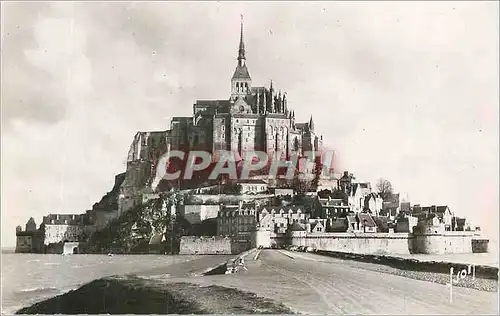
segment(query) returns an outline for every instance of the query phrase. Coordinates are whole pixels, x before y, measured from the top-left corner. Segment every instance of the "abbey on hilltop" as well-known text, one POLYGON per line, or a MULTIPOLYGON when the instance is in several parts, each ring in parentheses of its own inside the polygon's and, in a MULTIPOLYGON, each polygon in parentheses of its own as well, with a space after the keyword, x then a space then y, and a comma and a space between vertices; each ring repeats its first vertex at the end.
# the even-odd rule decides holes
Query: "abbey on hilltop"
POLYGON ((149 150, 161 144, 171 150, 201 150, 213 153, 213 157, 217 157, 217 152, 223 150, 238 153, 241 157, 244 152, 253 150, 266 152, 270 155, 280 152, 282 158, 287 158, 295 153, 301 155, 306 152, 317 154, 322 151, 322 137, 315 134, 312 116, 306 123, 296 123, 294 111, 288 108, 286 92, 277 91, 271 80, 269 87, 254 86, 246 62, 246 54, 243 36, 243 20, 242 22, 236 69, 231 79, 231 89, 229 98, 221 100, 197 100, 193 107, 193 115, 186 117, 173 117, 168 131, 160 132, 150 132, 138 133, 129 153, 128 161, 140 159, 151 159, 151 155, 156 155, 149 150))

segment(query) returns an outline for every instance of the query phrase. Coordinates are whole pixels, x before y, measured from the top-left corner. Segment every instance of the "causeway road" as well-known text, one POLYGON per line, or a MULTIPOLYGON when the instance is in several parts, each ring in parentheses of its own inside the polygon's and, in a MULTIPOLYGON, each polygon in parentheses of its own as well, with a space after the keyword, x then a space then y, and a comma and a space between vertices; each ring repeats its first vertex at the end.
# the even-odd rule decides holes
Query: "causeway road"
POLYGON ((498 315, 498 293, 481 291, 467 288, 453 287, 451 303, 449 286, 370 270, 355 262, 305 253, 292 252, 284 250, 261 250, 248 255, 245 259, 246 269, 231 275, 220 275, 184 278, 169 278, 164 282, 176 282, 183 281, 206 286, 214 284, 251 292, 281 302, 296 312, 303 314, 389 314, 396 315, 407 314, 498 315))

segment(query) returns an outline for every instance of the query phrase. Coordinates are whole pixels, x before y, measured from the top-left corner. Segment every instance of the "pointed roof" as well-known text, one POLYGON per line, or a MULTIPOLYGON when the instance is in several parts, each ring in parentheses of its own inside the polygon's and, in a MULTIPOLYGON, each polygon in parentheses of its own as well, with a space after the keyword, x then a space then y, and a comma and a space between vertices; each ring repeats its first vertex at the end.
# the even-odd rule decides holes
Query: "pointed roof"
POLYGON ((238 61, 245 59, 246 59, 245 54, 245 49, 243 37, 243 15, 241 15, 241 22, 240 39, 238 55, 238 61))
POLYGON ((314 124, 313 120, 312 115, 311 115, 309 123, 309 128, 310 130, 314 130, 314 124))
POLYGON ((359 220, 359 222, 364 223, 365 226, 368 227, 375 227, 377 226, 374 221, 372 217, 368 214, 364 213, 357 213, 357 216, 359 220))
POLYGON ((235 79, 251 79, 247 68, 246 65, 242 65, 238 64, 236 68, 232 78, 235 79))
POLYGON ((241 27, 240 40, 238 54, 238 63, 232 78, 235 79, 250 79, 250 76, 247 68, 244 62, 246 59, 245 53, 245 49, 243 37, 243 17, 241 14, 241 27))
POLYGON ((305 228, 297 222, 294 222, 290 227, 289 231, 305 231, 305 228))

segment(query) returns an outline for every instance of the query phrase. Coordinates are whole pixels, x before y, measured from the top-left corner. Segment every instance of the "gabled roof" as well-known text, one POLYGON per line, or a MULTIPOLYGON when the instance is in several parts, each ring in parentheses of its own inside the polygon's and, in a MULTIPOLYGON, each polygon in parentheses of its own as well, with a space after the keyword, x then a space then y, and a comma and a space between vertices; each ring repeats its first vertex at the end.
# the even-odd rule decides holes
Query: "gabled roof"
POLYGON ((352 186, 352 195, 355 195, 359 188, 360 189, 370 189, 370 184, 368 183, 353 183, 352 186))
POLYGON ((258 211, 261 212, 265 211, 269 213, 271 213, 274 209, 274 212, 279 214, 282 209, 285 212, 283 213, 288 213, 291 209, 292 213, 297 213, 300 211, 301 213, 305 213, 304 208, 296 206, 271 206, 269 207, 263 207, 258 211))
POLYGON ((172 117, 171 121, 174 122, 188 122, 193 120, 194 119, 190 116, 191 117, 172 117))
POLYGON ((215 112, 220 113, 228 113, 231 105, 231 102, 228 100, 197 100, 195 104, 194 103, 194 107, 198 109, 201 108, 206 108, 206 111, 210 114, 214 114, 215 112))
POLYGON ((379 197, 377 193, 373 193, 373 192, 369 194, 365 197, 365 203, 367 203, 372 199, 376 200, 379 197))
POLYGON ((433 206, 418 207, 414 207, 414 213, 424 213, 435 214, 441 219, 442 219, 444 214, 450 208, 447 206, 438 206, 433 205, 433 206))
POLYGON ((302 225, 297 222, 295 222, 290 226, 289 230, 292 231, 305 231, 305 229, 302 225))
POLYGON ((364 213, 358 213, 357 216, 359 220, 359 222, 364 224, 367 227, 375 227, 377 226, 374 221, 372 217, 368 214, 364 213))
POLYGON ((238 183, 249 184, 267 184, 267 182, 263 180, 259 179, 242 179, 240 180, 234 181, 238 183))
POLYGON ((320 222, 322 221, 319 221, 315 222, 311 224, 311 228, 312 230, 315 229, 319 224, 319 226, 324 228, 324 225, 320 222))
POLYGON ((464 218, 455 218, 456 225, 459 226, 465 226, 466 222, 466 219, 464 218))
POLYGON ((301 130, 305 130, 308 124, 309 123, 296 123, 295 126, 296 128, 301 130))
POLYGON ((436 208, 436 212, 441 213, 447 212, 445 211, 447 210, 450 208, 447 206, 437 206, 436 208))
POLYGON ((196 100, 196 101, 195 105, 198 106, 217 107, 221 107, 230 105, 230 101, 228 100, 196 100))

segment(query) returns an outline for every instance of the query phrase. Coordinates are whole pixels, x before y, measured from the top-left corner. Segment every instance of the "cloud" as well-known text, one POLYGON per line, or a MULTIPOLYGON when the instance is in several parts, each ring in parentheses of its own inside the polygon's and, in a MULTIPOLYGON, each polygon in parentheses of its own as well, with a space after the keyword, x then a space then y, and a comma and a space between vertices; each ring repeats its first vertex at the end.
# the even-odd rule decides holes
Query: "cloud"
POLYGON ((2 124, 5 128, 9 128, 13 120, 18 119, 46 123, 48 124, 58 122, 65 116, 66 99, 61 93, 53 74, 44 69, 40 68, 30 60, 30 53, 37 51, 42 53, 48 49, 38 45, 36 35, 33 31, 38 20, 39 14, 47 10, 46 4, 27 5, 28 3, 7 3, 3 5, 8 14, 3 14, 3 31, 2 35, 3 47, 2 57, 3 61, 2 74, 2 124))

